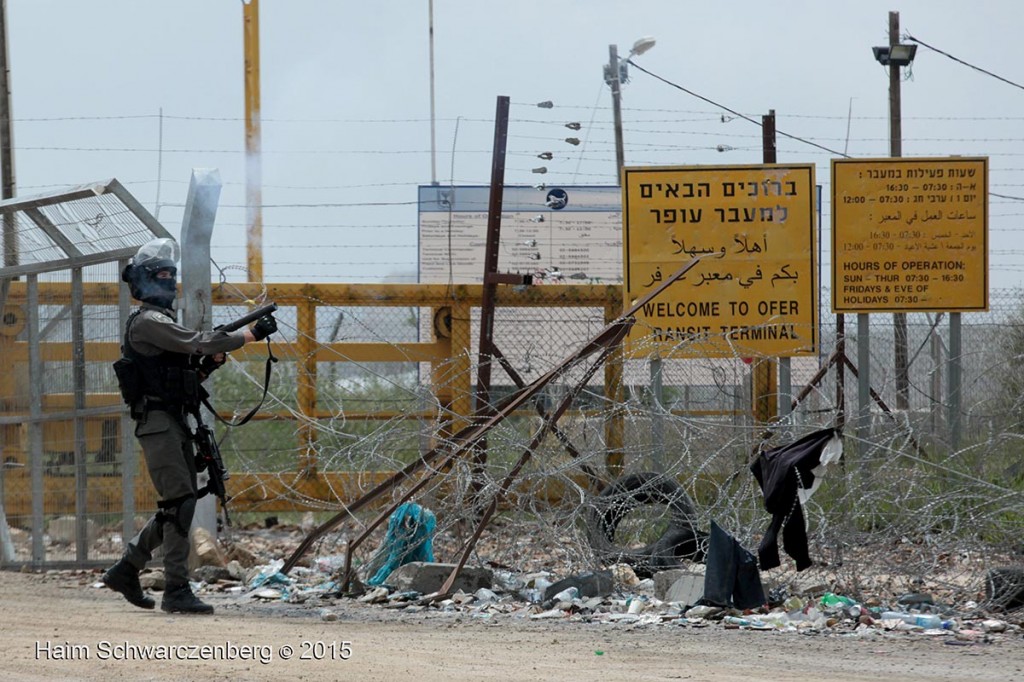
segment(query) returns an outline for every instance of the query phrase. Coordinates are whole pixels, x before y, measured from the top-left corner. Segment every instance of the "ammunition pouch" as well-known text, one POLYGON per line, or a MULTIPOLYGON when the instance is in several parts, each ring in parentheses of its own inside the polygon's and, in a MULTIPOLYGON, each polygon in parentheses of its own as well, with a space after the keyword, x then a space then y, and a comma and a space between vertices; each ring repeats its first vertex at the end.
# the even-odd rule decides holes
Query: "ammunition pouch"
POLYGON ((162 392, 162 397, 168 404, 176 406, 180 405, 185 412, 192 413, 199 409, 203 395, 207 392, 201 386, 197 370, 171 366, 164 369, 165 379, 162 392))
POLYGON ((124 401, 130 408, 142 401, 144 394, 144 384, 138 365, 131 358, 123 357, 113 363, 113 369, 117 379, 119 390, 124 401))
POLYGON ((165 351, 155 356, 142 355, 133 349, 130 343, 130 330, 141 311, 133 314, 127 323, 122 346, 122 357, 113 364, 122 397, 132 410, 131 417, 140 420, 148 409, 160 409, 174 413, 195 413, 208 394, 201 386, 200 372, 194 365, 198 365, 198 358, 185 354, 165 351))

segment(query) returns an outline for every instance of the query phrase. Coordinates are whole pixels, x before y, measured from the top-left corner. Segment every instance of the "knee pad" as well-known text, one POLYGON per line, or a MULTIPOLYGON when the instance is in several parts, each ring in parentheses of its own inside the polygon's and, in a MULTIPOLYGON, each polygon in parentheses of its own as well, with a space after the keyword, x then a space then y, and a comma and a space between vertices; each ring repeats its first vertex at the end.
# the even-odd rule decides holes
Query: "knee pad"
POLYGON ((196 506, 196 496, 189 496, 158 502, 159 511, 157 516, 165 522, 170 522, 183 537, 188 537, 196 506))

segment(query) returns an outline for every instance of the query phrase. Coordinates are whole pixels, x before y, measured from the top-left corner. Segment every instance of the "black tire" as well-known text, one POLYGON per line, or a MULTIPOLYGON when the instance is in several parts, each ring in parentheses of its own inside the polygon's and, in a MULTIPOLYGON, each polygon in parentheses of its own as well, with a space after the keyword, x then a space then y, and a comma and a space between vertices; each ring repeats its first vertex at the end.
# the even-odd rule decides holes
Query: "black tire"
POLYGON ((681 558, 703 556, 701 539, 705 535, 694 528, 695 510, 691 499, 675 480, 661 474, 648 472, 628 475, 617 479, 592 500, 587 510, 586 521, 588 540, 598 559, 605 564, 628 563, 640 577, 649 577, 658 570, 681 566, 681 558), (619 524, 628 514, 641 506, 658 504, 666 506, 667 528, 658 540, 639 548, 622 547, 615 544, 615 534, 619 524), (681 548, 681 553, 676 551, 677 546, 681 548))
POLYGON ((706 559, 708 542, 708 534, 695 528, 686 528, 667 532, 653 544, 650 555, 650 565, 653 572, 682 567, 685 561, 700 563, 704 563, 706 559))

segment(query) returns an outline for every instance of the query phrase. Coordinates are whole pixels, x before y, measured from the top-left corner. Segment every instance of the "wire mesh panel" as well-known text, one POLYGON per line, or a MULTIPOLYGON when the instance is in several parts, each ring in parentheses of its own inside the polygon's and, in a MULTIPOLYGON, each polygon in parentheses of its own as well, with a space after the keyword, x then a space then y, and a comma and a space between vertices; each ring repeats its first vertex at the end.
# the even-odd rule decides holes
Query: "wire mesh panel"
POLYGON ((86 563, 120 554, 124 535, 134 532, 136 453, 110 364, 116 358, 129 300, 116 284, 125 259, 152 237, 168 237, 167 232, 115 179, 38 195, 0 201, 3 255, 0 271, 0 309, 3 320, 0 349, 7 370, 0 375, 0 450, 3 456, 0 500, 7 523, 13 525, 12 541, 3 543, 2 562, 28 561, 34 564, 86 563), (14 278, 25 278, 16 288, 11 285, 14 278))
POLYGON ((8 306, 24 324, 6 337, 8 352, 24 361, 13 363, 14 375, 4 413, 4 463, 3 504, 13 535, 20 538, 4 561, 57 565, 105 561, 122 553, 125 529, 134 527, 134 494, 125 495, 126 488, 134 488, 138 456, 132 439, 126 437, 126 420, 110 363, 119 345, 123 324, 117 289, 97 290, 94 285, 118 279, 119 263, 110 263, 28 276, 26 286, 8 299, 8 306), (91 291, 88 296, 68 297, 68 287, 91 291))
MULTIPOLYGON (((844 362, 834 351, 836 317, 824 316, 819 357, 792 359, 793 386, 782 401, 800 395, 794 410, 770 424, 757 424, 752 414, 751 370, 763 358, 662 359, 642 355, 573 364, 486 433, 486 458, 461 445, 456 432, 470 414, 453 412, 451 396, 472 395, 476 379, 476 304, 454 304, 449 354, 425 361, 444 339, 423 331, 423 318, 444 307, 409 301, 380 306, 369 299, 338 304, 321 294, 280 299, 279 332, 268 346, 276 358, 261 415, 241 428, 216 427, 229 468, 234 511, 340 510, 402 467, 423 464, 419 471, 324 539, 314 551, 324 554, 368 531, 374 515, 400 502, 418 481, 412 498, 434 510, 439 522, 434 551, 440 560, 454 560, 469 539, 473 524, 500 489, 499 516, 474 547, 474 560, 521 570, 583 571, 607 564, 608 553, 594 544, 594 512, 608 502, 601 493, 617 476, 660 476, 693 503, 686 523, 705 534, 713 520, 751 549, 759 544, 771 520, 749 466, 762 449, 789 443, 814 430, 844 424, 845 454, 804 509, 813 568, 799 575, 788 559, 764 576, 772 585, 821 580, 861 595, 926 583, 961 596, 976 596, 984 572, 1013 558, 1024 475, 1019 464, 1021 305, 1016 292, 997 292, 991 312, 963 315, 961 445, 950 446, 949 327, 934 315, 908 315, 909 409, 896 409, 892 316, 870 317, 871 420, 867 432, 856 431, 858 334, 847 315, 844 362), (543 420, 570 395, 573 403, 552 428, 543 420), (611 450, 621 451, 622 468, 608 469, 611 450), (618 442, 610 439, 609 423, 622 430, 618 442)), ((57 420, 42 427, 46 560, 75 561, 78 537, 59 545, 49 525, 73 508, 82 484, 81 451, 85 452, 86 533, 98 533, 89 546, 89 560, 116 554, 122 509, 115 504, 125 433, 116 431, 110 413, 85 419, 83 450, 76 441, 73 419, 57 420)), ((495 343, 516 373, 527 383, 547 374, 605 325, 605 306, 563 300, 559 306, 513 305, 498 308, 495 343)), ((38 337, 43 369, 39 386, 46 406, 72 404, 75 368, 65 348, 75 332, 62 295, 38 300, 38 337)), ((113 300, 88 296, 83 309, 83 337, 90 344, 84 374, 91 401, 116 401, 107 364, 117 351, 120 309, 113 300)), ((267 344, 238 353, 209 381, 213 404, 224 416, 238 418, 261 401, 267 344)), ((626 553, 665 541, 680 523, 670 505, 651 503, 626 506, 609 541, 626 553)), ((5 471, 4 504, 14 533, 31 534, 33 495, 28 462, 14 455, 5 471)), ((215 325, 248 311, 251 293, 220 296, 215 325)), ((499 406, 516 384, 502 368, 494 367, 492 398, 499 406)), ((29 440, 29 427, 4 426, 6 456, 17 439, 29 440)), ((357 562, 369 562, 378 528, 356 552, 357 562)), ((32 397, 25 377, 16 392, 24 405, 32 397)), ((31 557, 32 539, 21 538, 18 557, 31 557)), ((116 272, 109 267, 87 278, 110 281, 116 272)), ((68 288, 70 278, 53 276, 46 284, 68 288)), ((149 509, 142 485, 137 509, 149 509)), ((29 324, 12 339, 27 339, 29 324)))

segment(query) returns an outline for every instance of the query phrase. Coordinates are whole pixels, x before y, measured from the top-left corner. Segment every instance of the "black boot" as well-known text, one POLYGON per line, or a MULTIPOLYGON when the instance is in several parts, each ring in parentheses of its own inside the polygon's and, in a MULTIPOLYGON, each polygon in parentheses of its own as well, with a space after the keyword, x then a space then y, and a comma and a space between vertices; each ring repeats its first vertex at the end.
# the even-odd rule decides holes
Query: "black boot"
POLYGON ((214 607, 199 600, 192 592, 188 584, 173 586, 167 584, 161 604, 161 609, 166 612, 175 613, 210 614, 214 613, 214 607))
POLYGON ((144 609, 154 609, 155 601, 143 592, 138 578, 139 570, 122 558, 103 575, 102 582, 109 588, 123 595, 131 604, 144 609))

